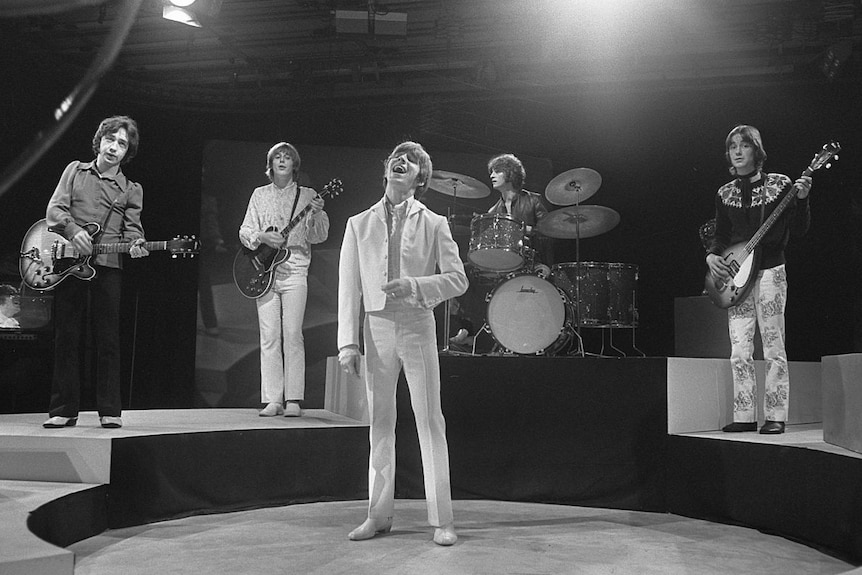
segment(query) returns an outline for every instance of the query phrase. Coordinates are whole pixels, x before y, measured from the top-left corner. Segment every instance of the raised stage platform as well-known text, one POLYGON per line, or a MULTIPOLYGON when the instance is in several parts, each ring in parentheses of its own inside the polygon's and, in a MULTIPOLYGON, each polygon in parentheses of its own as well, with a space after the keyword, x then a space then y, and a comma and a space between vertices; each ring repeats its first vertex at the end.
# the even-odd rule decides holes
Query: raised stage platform
MULTIPOLYGON (((750 526, 806 543, 858 565, 862 562, 861 454, 824 442, 821 422, 808 420, 820 411, 813 390, 819 383, 820 364, 791 364, 793 391, 790 426, 784 436, 728 435, 716 430, 728 420, 720 360, 663 358, 603 358, 465 357, 441 356, 443 404, 449 440, 453 496, 457 499, 521 501, 665 513, 750 526)), ((309 502, 365 499, 367 495, 367 426, 357 415, 356 382, 331 373, 327 380, 327 409, 308 410, 302 419, 258 418, 255 408, 125 411, 126 428, 112 431, 98 428, 96 413, 83 413, 77 428, 42 430, 43 413, 0 416, 0 512, 7 511, 0 536, 4 573, 30 573, 38 558, 40 574, 72 573, 61 548, 54 557, 34 535, 61 547, 110 529, 185 516, 309 502), (351 410, 352 417, 332 410, 351 410)), ((419 451, 405 384, 398 390, 397 497, 423 498, 419 451)))

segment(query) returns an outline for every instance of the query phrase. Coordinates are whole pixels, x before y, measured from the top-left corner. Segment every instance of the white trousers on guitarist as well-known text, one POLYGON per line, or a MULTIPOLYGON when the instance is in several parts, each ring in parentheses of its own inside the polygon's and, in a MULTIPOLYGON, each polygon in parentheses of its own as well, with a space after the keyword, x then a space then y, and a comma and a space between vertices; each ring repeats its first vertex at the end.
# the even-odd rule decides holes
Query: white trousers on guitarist
POLYGON ((436 339, 436 325, 432 310, 407 308, 406 310, 374 312, 366 315, 364 336, 366 357, 365 372, 370 421, 369 506, 368 515, 379 525, 391 522, 394 509, 395 477, 395 431, 397 414, 396 389, 399 374, 403 366, 415 419, 420 448, 429 523, 436 528, 453 522, 449 468, 448 446, 445 433, 445 425, 440 398, 440 373, 436 339))
POLYGON ((759 326, 766 366, 764 401, 764 416, 769 421, 786 421, 789 402, 789 373, 785 345, 785 310, 787 294, 787 278, 784 264, 759 272, 752 290, 745 300, 728 311, 734 393, 733 422, 757 422, 757 405, 756 380, 753 356, 755 327, 759 326))
POLYGON ((302 330, 307 298, 307 279, 305 275, 293 274, 282 278, 276 277, 269 292, 256 300, 260 331, 261 387, 261 402, 266 403, 281 403, 287 400, 303 400, 305 387, 305 356, 303 332, 302 330))

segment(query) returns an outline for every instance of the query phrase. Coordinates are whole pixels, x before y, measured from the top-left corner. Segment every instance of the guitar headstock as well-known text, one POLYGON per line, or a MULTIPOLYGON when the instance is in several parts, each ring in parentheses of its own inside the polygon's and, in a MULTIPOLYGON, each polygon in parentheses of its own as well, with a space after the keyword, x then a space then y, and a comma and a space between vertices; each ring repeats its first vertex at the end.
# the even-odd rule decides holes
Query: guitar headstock
POLYGON ((190 236, 178 236, 166 242, 166 248, 170 253, 172 258, 183 257, 193 257, 199 254, 200 250, 200 241, 196 239, 194 235, 190 236))
POLYGON ((337 178, 333 178, 325 185, 323 189, 319 195, 324 198, 328 196, 332 197, 336 197, 344 191, 343 184, 341 180, 337 178))
POLYGON ((822 147, 822 148, 814 157, 808 169, 810 173, 824 166, 828 168, 832 165, 828 162, 833 159, 837 160, 838 158, 837 154, 841 149, 840 144, 834 141, 830 141, 822 147))

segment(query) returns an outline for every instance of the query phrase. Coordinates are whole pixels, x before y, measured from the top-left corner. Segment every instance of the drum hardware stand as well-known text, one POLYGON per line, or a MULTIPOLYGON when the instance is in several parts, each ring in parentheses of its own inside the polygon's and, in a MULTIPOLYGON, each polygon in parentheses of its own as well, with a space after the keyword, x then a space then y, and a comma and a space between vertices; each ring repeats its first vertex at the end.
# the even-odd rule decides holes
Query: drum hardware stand
POLYGON ((575 309, 575 328, 574 332, 578 342, 578 347, 573 355, 580 357, 586 357, 587 354, 584 348, 580 330, 581 328, 581 307, 580 286, 581 282, 580 251, 580 213, 579 209, 580 201, 580 197, 576 193, 576 200, 575 204, 576 212, 575 224, 576 230, 576 257, 575 292, 576 296, 575 309))

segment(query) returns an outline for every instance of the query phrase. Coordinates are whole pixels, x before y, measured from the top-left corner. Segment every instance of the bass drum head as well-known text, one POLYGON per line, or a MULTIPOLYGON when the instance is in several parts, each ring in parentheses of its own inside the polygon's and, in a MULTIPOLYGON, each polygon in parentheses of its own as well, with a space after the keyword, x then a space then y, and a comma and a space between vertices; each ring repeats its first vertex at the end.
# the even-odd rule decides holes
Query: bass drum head
POLYGON ((567 295, 549 282, 534 275, 525 274, 511 277, 498 285, 490 295, 487 312, 487 321, 494 339, 507 350, 521 354, 541 354, 561 337, 566 319, 567 295))

